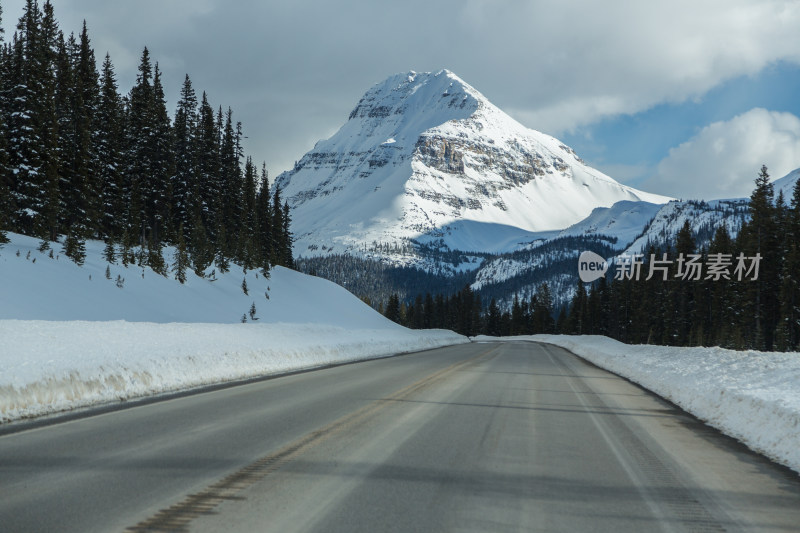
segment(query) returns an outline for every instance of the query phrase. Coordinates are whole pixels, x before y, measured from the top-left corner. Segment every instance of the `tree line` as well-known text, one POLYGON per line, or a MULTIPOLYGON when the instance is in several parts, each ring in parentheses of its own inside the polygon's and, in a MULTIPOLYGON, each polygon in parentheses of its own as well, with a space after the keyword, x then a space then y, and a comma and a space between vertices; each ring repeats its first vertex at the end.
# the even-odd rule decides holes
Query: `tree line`
MULTIPOLYGON (((378 311, 391 320, 412 329, 448 329, 467 336, 473 336, 482 334, 494 336, 527 335, 541 333, 555 333, 560 331, 554 318, 553 299, 547 284, 542 282, 530 299, 514 297, 510 310, 501 310, 493 297, 485 308, 480 295, 467 285, 459 292, 446 296, 440 293, 433 296, 429 292, 424 295, 419 294, 412 302, 401 302, 397 292, 391 295, 387 302, 379 304, 378 311)), ((562 324, 567 319, 561 317, 562 324)))
POLYGON ((37 0, 27 0, 13 36, 0 47, 0 243, 7 242, 7 230, 39 238, 41 251, 62 239, 65 254, 80 264, 84 263, 86 239, 104 240, 107 261, 146 265, 165 275, 169 269, 162 255, 165 244, 177 248, 173 269, 183 282, 187 266, 202 276, 211 264, 224 272, 232 261, 248 269, 292 265, 289 207, 277 188, 270 190, 265 163, 259 169, 250 157, 244 157, 242 123, 234 120, 232 109, 213 109, 204 91, 199 100, 187 73, 173 119, 168 114, 160 69, 145 46, 140 58, 136 83, 125 96, 120 94, 113 65, 107 53, 99 72, 85 22, 79 35, 65 36, 58 26, 50 0, 39 7, 37 0))
POLYGON ((660 275, 647 280, 601 278, 588 288, 579 282, 567 314, 566 333, 606 335, 627 343, 646 343, 681 346, 718 346, 739 349, 778 350, 797 350, 800 343, 800 182, 796 182, 791 199, 787 202, 781 191, 776 197, 766 166, 762 166, 749 202, 749 220, 745 221, 737 235, 731 236, 725 224, 719 226, 707 246, 700 246, 688 220, 678 232, 671 245, 649 249, 644 255, 643 273, 649 270, 651 257, 699 255, 701 263, 708 263, 720 254, 731 254, 732 260, 739 254, 749 257, 760 256, 758 276, 740 280, 732 275, 716 277, 704 275, 698 280, 682 278, 677 271, 678 265, 672 265, 667 281, 660 275))

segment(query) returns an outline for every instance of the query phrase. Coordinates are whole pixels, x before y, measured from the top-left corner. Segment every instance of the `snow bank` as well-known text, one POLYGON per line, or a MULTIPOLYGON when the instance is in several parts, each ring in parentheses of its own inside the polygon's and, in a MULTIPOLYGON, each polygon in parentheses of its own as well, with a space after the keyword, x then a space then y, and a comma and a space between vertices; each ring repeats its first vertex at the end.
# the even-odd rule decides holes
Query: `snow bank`
POLYGON ((215 324, 108 322, 64 322, 0 320, 0 422, 116 401, 193 388, 200 386, 372 358, 466 342, 467 338, 445 330, 414 331, 401 328, 354 329, 320 324, 215 324))
POLYGON ((641 345, 627 345, 603 336, 575 336, 535 335, 522 338, 561 346, 599 366, 629 379, 667 399, 716 428, 744 443, 752 449, 800 472, 800 353, 784 353, 749 351, 736 351, 719 348, 687 348, 641 345))
MULTIPOLYGON (((38 251, 39 240, 11 233, 10 243, 0 247, 0 422, 207 385, 468 342, 468 338, 441 330, 413 331, 393 323, 340 286, 325 280, 276 266, 269 275, 232 265, 228 273, 207 271, 205 278, 188 271, 185 285, 145 268, 103 261, 103 242, 88 240, 86 263, 79 267, 63 255, 61 244, 53 243, 53 254, 38 251)), ((175 250, 167 248, 164 255, 169 259, 175 250)))

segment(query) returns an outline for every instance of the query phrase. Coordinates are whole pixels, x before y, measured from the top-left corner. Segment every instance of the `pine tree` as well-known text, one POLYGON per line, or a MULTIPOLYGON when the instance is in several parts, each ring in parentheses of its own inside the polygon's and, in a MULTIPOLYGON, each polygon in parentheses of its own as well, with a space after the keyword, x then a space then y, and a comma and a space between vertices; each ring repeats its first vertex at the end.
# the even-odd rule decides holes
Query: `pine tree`
POLYGON ((163 251, 162 244, 159 242, 154 240, 152 234, 148 240, 147 255, 147 265, 156 273, 167 277, 167 267, 163 255, 163 251))
MULTIPOLYGON (((671 310, 672 316, 668 318, 672 326, 671 331, 667 331, 668 336, 665 342, 682 346, 688 343, 692 326, 696 321, 695 313, 694 286, 692 281, 685 279, 676 279, 672 284, 672 290, 667 296, 672 303, 671 310)), ((687 218, 676 236, 676 251, 678 258, 683 257, 687 259, 697 251, 690 222, 687 218)))
POLYGON ((276 185, 274 189, 272 209, 272 245, 273 255, 272 260, 274 264, 282 266, 287 266, 285 235, 284 237, 284 227, 282 201, 280 188, 276 185))
POLYGON ((100 100, 99 81, 95 56, 90 44, 86 22, 84 21, 78 44, 77 55, 73 60, 74 64, 75 96, 73 115, 75 126, 78 152, 74 159, 79 166, 75 171, 82 174, 81 182, 86 188, 87 195, 86 208, 86 220, 83 224, 85 236, 97 236, 100 232, 102 211, 101 196, 100 167, 102 163, 97 152, 96 123, 100 100))
POLYGON ((283 224, 282 228, 283 254, 286 268, 294 268, 294 262, 292 252, 293 240, 290 227, 291 223, 290 209, 288 202, 284 201, 282 212, 282 220, 283 224))
MULTIPOLYGON (((216 245, 215 259, 216 267, 219 269, 220 273, 227 273, 230 268, 229 257, 227 253, 228 246, 224 246, 220 244, 216 245)), ((218 243, 227 243, 227 236, 225 226, 221 220, 219 225, 216 234, 217 232, 218 243)))
POLYGON ((147 221, 154 241, 160 244, 170 235, 171 227, 171 194, 170 179, 174 172, 174 161, 172 149, 172 127, 166 107, 166 101, 161 80, 161 74, 157 62, 154 67, 153 88, 153 97, 150 111, 151 119, 151 136, 147 144, 147 148, 150 153, 151 169, 147 177, 146 204, 148 215, 147 221))
MULTIPOLYGON (((205 91, 202 96, 198 115, 197 132, 195 137, 194 156, 197 167, 197 183, 199 204, 195 209, 200 215, 203 224, 207 231, 216 227, 217 221, 217 207, 221 190, 219 179, 219 141, 214 118, 214 112, 208 101, 205 91)), ((211 242, 215 241, 216 235, 208 234, 211 242)))
POLYGON ((780 350, 796 350, 800 342, 800 247, 797 242, 800 237, 800 179, 795 184, 789 208, 786 213, 784 241, 785 255, 781 279, 780 302, 781 306, 779 321, 776 334, 776 344, 780 350))
POLYGON ((77 264, 81 266, 83 265, 86 257, 85 241, 71 233, 68 233, 65 239, 63 249, 65 255, 71 259, 77 264))
POLYGON ((260 257, 259 265, 261 266, 264 275, 268 275, 270 264, 274 261, 273 256, 273 247, 272 224, 273 218, 269 185, 266 164, 262 162, 262 168, 258 190, 256 204, 257 230, 257 238, 260 257))
POLYGON ((10 228, 11 219, 14 208, 11 196, 10 171, 8 164, 6 113, 9 104, 6 89, 9 82, 7 75, 7 68, 8 60, 4 50, 2 20, 2 6, 0 6, 0 245, 10 242, 6 231, 10 228))
MULTIPOLYGON (((224 228, 226 236, 234 236, 240 234, 242 209, 241 200, 242 183, 237 150, 238 143, 232 120, 232 112, 230 107, 226 113, 225 124, 222 134, 222 141, 220 155, 221 210, 218 214, 218 226, 224 228)), ((237 257, 235 246, 231 240, 220 238, 216 245, 226 257, 237 257)))
POLYGON ((126 116, 125 137, 125 149, 123 158, 126 162, 124 185, 128 197, 128 231, 133 236, 138 236, 139 246, 144 246, 147 238, 147 230, 151 221, 152 207, 154 195, 149 186, 152 181, 151 175, 154 165, 151 147, 155 133, 153 122, 154 94, 152 80, 152 67, 149 51, 145 46, 141 55, 136 83, 129 93, 126 116))
POLYGON ((398 295, 394 292, 389 298, 384 316, 388 319, 394 322, 399 324, 401 321, 400 304, 398 295))
POLYGON ((95 159, 93 166, 96 172, 100 190, 99 214, 100 235, 109 241, 120 238, 123 230, 125 215, 125 203, 121 156, 122 144, 123 112, 121 99, 119 95, 114 68, 108 53, 103 63, 96 118, 93 131, 93 152, 95 159))
MULTIPOLYGON (((197 178, 198 170, 197 160, 195 149, 197 130, 197 98, 188 74, 186 74, 174 120, 174 134, 175 172, 173 180, 173 223, 177 226, 183 223, 184 229, 191 228, 195 214, 195 208, 194 199, 199 198, 200 190, 197 178)), ((191 230, 188 234, 191 243, 191 230)))
MULTIPOLYGON (((738 284, 724 278, 710 284, 709 293, 708 323, 707 330, 709 334, 706 344, 731 348, 732 325, 736 323, 736 312, 737 302, 735 289, 738 284)), ((709 254, 726 253, 731 253, 734 248, 732 240, 725 224, 718 227, 709 246, 709 254)))
POLYGON ((34 232, 42 241, 39 249, 43 250, 49 247, 49 242, 57 240, 60 201, 59 178, 58 174, 59 160, 62 155, 58 143, 58 119, 55 103, 56 79, 54 69, 61 33, 58 28, 51 2, 49 0, 44 3, 41 24, 36 63, 41 71, 38 75, 40 82, 39 88, 41 100, 38 102, 40 131, 40 153, 42 162, 40 184, 42 195, 38 202, 37 209, 39 215, 34 224, 34 232))
POLYGON ((588 299, 584 283, 579 279, 574 296, 573 297, 567 322, 569 333, 580 335, 585 334, 585 326, 587 325, 588 307, 588 299))
POLYGON ((260 265, 257 241, 258 235, 257 220, 258 216, 256 211, 257 201, 256 183, 257 175, 257 169, 249 156, 246 161, 241 196, 241 227, 239 233, 239 261, 248 269, 253 269, 260 265))
POLYGON ((500 336, 501 332, 500 327, 501 314, 495 298, 492 298, 488 307, 485 328, 484 330, 487 336, 500 336))
POLYGON ((17 170, 12 174, 11 191, 16 209, 12 222, 19 232, 31 235, 34 227, 34 220, 39 214, 37 209, 38 199, 43 196, 42 175, 42 155, 40 115, 37 103, 42 96, 39 57, 37 50, 41 14, 34 0, 26 0, 24 11, 17 25, 17 31, 14 35, 8 60, 10 66, 7 80, 13 84, 9 89, 7 117, 9 167, 17 170))
POLYGON ((186 272, 190 262, 184 237, 184 228, 182 223, 178 230, 177 245, 174 254, 172 268, 176 281, 177 280, 183 285, 186 281, 187 277, 186 272))
POLYGON ((103 253, 104 260, 108 263, 113 264, 116 260, 116 254, 115 250, 114 241, 109 238, 106 242, 103 253))
MULTIPOLYGON (((752 308, 752 318, 744 316, 743 331, 753 331, 750 342, 754 348, 768 350, 772 347, 774 330, 779 312, 777 305, 780 289, 778 263, 777 258, 771 256, 771 260, 762 261, 758 280, 751 283, 748 299, 752 308)), ((776 211, 774 201, 774 192, 766 166, 762 167, 756 182, 756 187, 750 198, 750 221, 742 230, 742 237, 746 255, 751 256, 759 254, 763 257, 769 257, 774 251, 779 249, 778 229, 776 225, 776 211)))
POLYGON ((207 233, 201 217, 198 212, 195 217, 193 232, 193 237, 190 249, 190 254, 194 271, 199 277, 205 277, 205 271, 212 263, 214 259, 214 255, 213 250, 207 236, 207 233))

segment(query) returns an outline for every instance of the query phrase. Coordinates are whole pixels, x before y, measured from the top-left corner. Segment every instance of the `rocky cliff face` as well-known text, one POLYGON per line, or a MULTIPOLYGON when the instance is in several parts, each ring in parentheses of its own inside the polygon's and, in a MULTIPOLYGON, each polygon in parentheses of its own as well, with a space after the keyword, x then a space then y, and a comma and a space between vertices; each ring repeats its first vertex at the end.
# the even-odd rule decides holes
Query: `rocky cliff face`
POLYGON ((453 73, 445 70, 435 73, 395 75, 369 90, 352 111, 348 120, 332 138, 321 141, 295 165, 294 169, 280 175, 276 181, 293 210, 296 255, 305 256, 336 252, 392 257, 399 262, 407 262, 408 251, 421 244, 441 250, 496 252, 511 250, 532 237, 531 233, 565 228, 587 217, 596 207, 606 207, 623 200, 663 203, 669 199, 632 189, 589 167, 569 148, 555 138, 521 126, 453 73))

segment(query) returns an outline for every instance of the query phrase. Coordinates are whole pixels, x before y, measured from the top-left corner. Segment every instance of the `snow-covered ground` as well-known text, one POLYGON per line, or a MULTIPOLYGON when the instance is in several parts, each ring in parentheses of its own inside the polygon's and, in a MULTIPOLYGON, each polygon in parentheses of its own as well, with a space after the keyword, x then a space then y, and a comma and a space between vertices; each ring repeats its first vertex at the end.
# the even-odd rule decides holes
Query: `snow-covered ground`
POLYGON ((565 348, 599 366, 629 379, 667 399, 714 427, 744 443, 752 449, 800 473, 800 353, 736 351, 719 348, 688 348, 624 344, 603 336, 575 336, 535 335, 515 338, 554 344, 565 348))
MULTIPOLYGON (((12 242, 0 248, 0 422, 224 382, 468 342, 466 338, 449 331, 435 330, 412 331, 389 321, 341 287, 330 282, 279 267, 272 270, 270 278, 235 266, 227 274, 216 274, 216 282, 189 273, 186 285, 145 268, 104 263, 101 242, 88 242, 86 264, 80 268, 63 255, 60 244, 53 244, 54 258, 37 250, 37 240, 11 233, 12 242), (248 294, 241 287, 246 277, 248 294), (256 311, 251 319, 250 309, 255 303, 256 311), (125 280, 118 288, 117 276, 125 280), (111 280, 105 277, 107 265, 111 280)), ((165 250, 168 262, 172 250, 165 250)))

